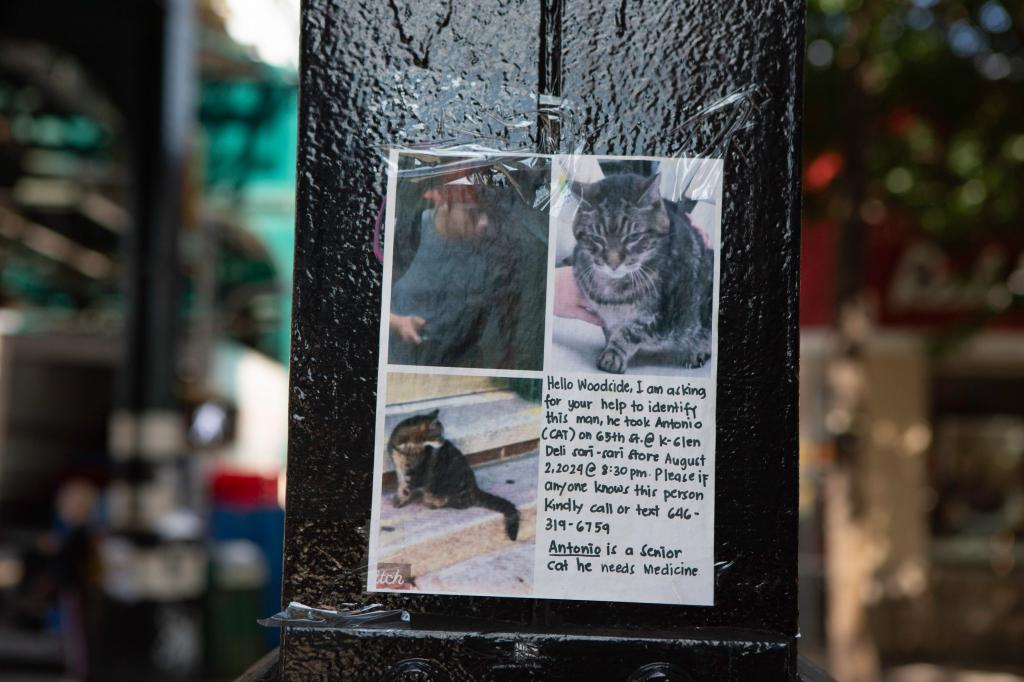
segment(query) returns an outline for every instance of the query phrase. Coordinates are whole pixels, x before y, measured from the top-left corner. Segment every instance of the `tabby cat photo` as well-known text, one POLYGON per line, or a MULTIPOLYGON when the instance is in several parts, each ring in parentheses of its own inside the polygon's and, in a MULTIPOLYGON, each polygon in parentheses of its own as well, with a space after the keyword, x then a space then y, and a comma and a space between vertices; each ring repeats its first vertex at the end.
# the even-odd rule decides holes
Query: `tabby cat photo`
POLYGON ((510 540, 515 541, 519 532, 520 516, 518 510, 509 500, 480 489, 473 471, 462 452, 444 436, 444 428, 439 418, 439 411, 409 417, 397 424, 392 431, 387 448, 394 462, 398 485, 394 500, 395 508, 418 502, 431 509, 482 507, 503 514, 505 531, 510 540))
POLYGON ((649 361, 686 368, 701 368, 711 357, 714 253, 689 217, 696 201, 670 201, 661 195, 661 174, 646 177, 632 173, 618 173, 590 183, 571 181, 569 187, 577 206, 571 229, 576 241, 571 261, 575 281, 589 308, 600 320, 605 343, 593 362, 600 371, 623 374, 637 354, 649 355, 649 361))

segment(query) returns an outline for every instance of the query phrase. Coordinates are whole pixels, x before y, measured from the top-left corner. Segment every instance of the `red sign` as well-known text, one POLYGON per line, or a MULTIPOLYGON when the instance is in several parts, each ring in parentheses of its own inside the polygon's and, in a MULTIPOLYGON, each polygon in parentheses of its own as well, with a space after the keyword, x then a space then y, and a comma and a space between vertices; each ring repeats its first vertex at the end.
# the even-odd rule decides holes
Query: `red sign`
MULTIPOLYGON (((877 322, 882 326, 940 329, 974 321, 1001 328, 1024 328, 1024 243, 989 241, 956 251, 944 248, 927 236, 892 221, 867 228, 868 236, 863 266, 865 290, 877 309, 877 322)), ((804 224, 801 272, 801 327, 829 326, 832 322, 834 301, 834 280, 837 260, 838 226, 830 221, 804 224)))

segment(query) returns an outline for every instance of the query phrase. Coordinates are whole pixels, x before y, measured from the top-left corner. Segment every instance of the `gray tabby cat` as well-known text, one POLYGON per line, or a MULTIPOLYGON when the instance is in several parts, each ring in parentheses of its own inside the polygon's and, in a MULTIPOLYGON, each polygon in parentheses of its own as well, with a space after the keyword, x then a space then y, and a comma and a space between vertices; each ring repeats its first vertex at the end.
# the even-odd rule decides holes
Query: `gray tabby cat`
POLYGON ((702 366, 710 356, 714 255, 690 221, 689 214, 696 202, 676 203, 660 196, 660 175, 645 177, 633 174, 616 174, 590 184, 571 182, 571 192, 580 200, 572 230, 577 241, 572 259, 575 279, 594 313, 602 320, 606 343, 597 360, 597 367, 606 372, 623 373, 636 352, 661 354, 671 364, 694 368, 702 366))
POLYGON ((433 509, 445 508, 464 509, 471 507, 481 507, 501 513, 504 517, 506 534, 514 542, 519 532, 520 514, 515 505, 507 499, 480 489, 473 471, 460 450, 444 436, 444 428, 439 419, 439 411, 435 410, 429 413, 406 418, 394 427, 388 443, 388 450, 394 463, 399 486, 394 498, 394 506, 401 507, 416 500, 433 509))

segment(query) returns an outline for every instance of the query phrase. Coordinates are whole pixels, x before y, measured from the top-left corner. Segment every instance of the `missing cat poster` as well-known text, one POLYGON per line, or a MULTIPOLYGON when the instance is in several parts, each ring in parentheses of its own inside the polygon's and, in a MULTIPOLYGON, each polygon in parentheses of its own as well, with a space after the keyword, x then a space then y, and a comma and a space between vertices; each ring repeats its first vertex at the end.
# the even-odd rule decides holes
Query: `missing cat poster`
POLYGON ((372 515, 369 530, 368 591, 713 605, 716 376, 723 163, 718 159, 538 155, 392 150, 384 222, 384 272, 372 515))

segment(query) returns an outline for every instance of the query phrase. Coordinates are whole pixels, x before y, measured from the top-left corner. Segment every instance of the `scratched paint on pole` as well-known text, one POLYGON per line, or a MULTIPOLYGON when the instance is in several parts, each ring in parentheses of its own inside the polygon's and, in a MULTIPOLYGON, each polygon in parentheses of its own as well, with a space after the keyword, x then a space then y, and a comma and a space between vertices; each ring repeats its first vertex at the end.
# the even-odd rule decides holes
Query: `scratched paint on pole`
POLYGON ((715 426, 722 166, 720 159, 570 156, 396 150, 391 153, 385 222, 385 259, 368 590, 701 605, 713 605, 715 426))

